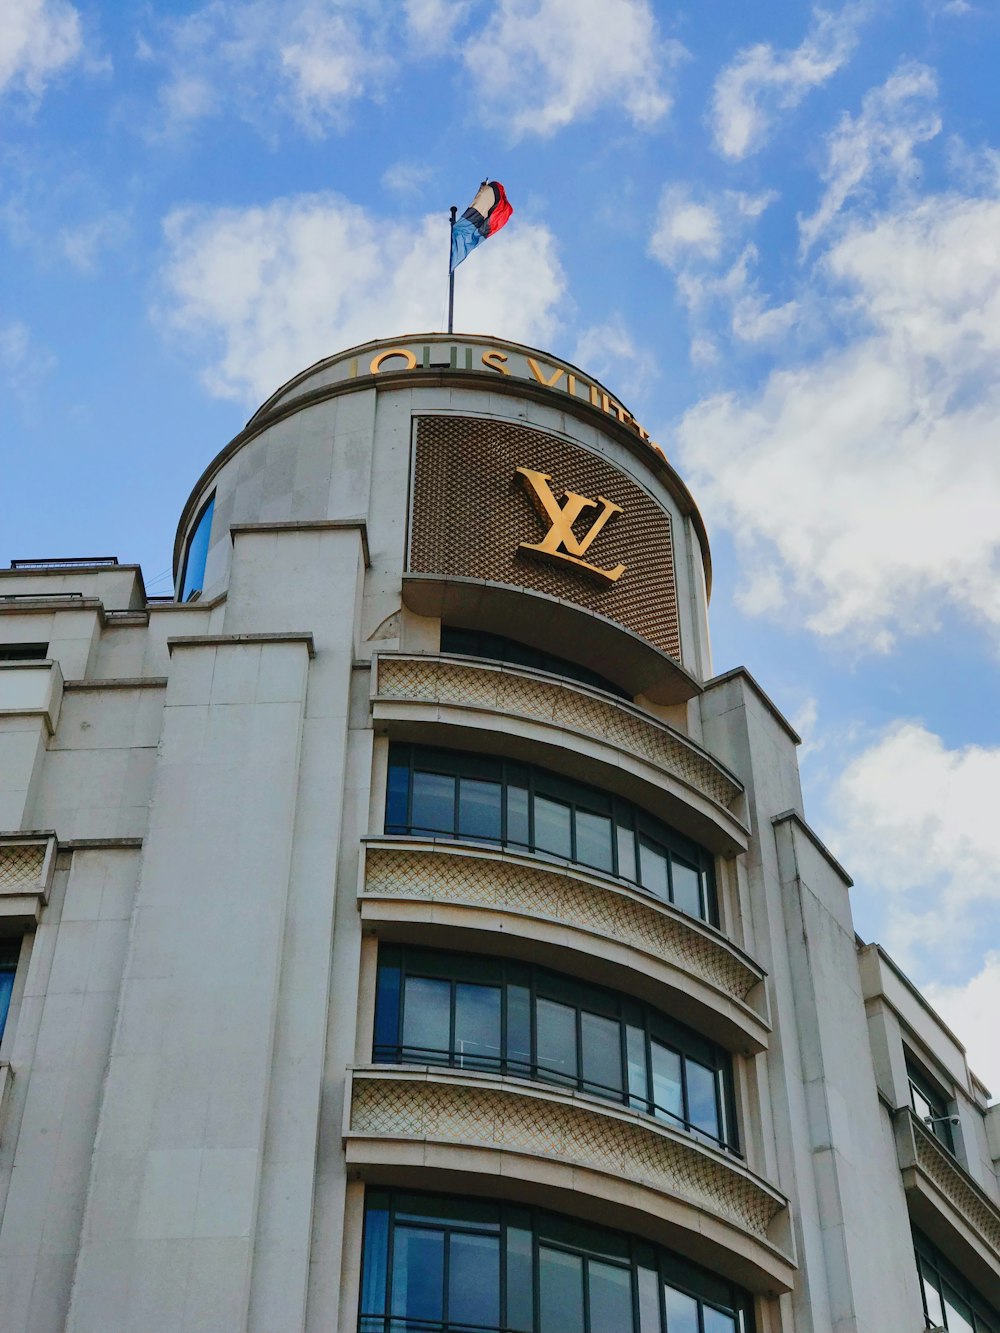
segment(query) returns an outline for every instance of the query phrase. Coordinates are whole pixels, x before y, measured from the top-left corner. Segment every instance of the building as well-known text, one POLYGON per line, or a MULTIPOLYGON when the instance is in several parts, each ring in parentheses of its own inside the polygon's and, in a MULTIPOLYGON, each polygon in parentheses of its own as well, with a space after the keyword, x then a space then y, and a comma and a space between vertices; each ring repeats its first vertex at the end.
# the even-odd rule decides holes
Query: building
POLYGON ((967 1066, 962 1046, 877 945, 860 945, 852 929, 848 876, 804 821, 793 730, 745 668, 713 675, 708 634, 710 547, 693 497, 642 427, 600 383, 544 353, 495 339, 430 335, 361 346, 313 366, 276 392, 198 480, 177 529, 177 598, 147 598, 139 569, 110 560, 16 561, 0 575, 0 966, 6 1022, 0 1047, 0 1330, 12 1333, 850 1333, 1000 1332, 1000 1114, 967 1066))

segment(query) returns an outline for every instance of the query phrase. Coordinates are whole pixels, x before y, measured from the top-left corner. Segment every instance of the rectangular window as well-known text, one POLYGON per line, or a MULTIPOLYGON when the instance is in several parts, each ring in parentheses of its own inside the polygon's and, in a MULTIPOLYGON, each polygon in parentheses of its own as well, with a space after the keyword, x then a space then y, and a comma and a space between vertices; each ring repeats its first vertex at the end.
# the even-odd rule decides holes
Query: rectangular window
POLYGON ((497 1069, 501 1063, 501 990, 497 987, 460 983, 455 986, 455 1025, 454 1048, 458 1055, 459 1067, 497 1069))
POLYGON ((0 662, 11 662, 43 660, 47 657, 49 644, 45 643, 14 643, 0 644, 0 662))
POLYGON ((584 1319, 583 1260, 581 1256, 570 1254, 542 1245, 539 1250, 540 1333, 585 1333, 584 1319))
POLYGON ((451 985, 446 981, 408 975, 405 981, 403 1027, 403 1059, 419 1063, 438 1062, 446 1058, 450 1049, 450 1011, 451 985))
POLYGON ((605 1095, 610 1091, 620 1094, 622 1083, 621 1046, 621 1024, 617 1021, 584 1011, 581 1015, 581 1033, 583 1090, 605 1095))
POLYGON ((572 859, 572 841, 570 807, 544 796, 536 796, 534 803, 534 837, 535 845, 538 849, 566 859, 572 859))
POLYGON ((456 778, 450 775, 418 771, 413 772, 413 782, 411 823, 414 831, 424 833, 441 833, 452 834, 455 830, 455 808, 456 778))
POLYGON ((612 835, 612 825, 610 817, 589 812, 577 808, 576 815, 577 859, 583 864, 609 873, 613 872, 612 835))
POLYGON ((575 1084, 577 1079, 576 1028, 576 1012, 569 1006, 539 997, 536 1006, 538 1077, 564 1083, 575 1084))
POLYGON ((497 842, 501 841, 501 783, 462 777, 459 786, 459 833, 462 837, 497 842))

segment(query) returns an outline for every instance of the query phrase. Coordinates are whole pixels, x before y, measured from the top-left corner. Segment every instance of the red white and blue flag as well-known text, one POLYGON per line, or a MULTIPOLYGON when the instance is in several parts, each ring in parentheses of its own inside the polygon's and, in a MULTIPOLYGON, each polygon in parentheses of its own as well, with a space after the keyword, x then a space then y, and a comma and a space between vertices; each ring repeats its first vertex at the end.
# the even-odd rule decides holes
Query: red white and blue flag
POLYGON ((495 181, 484 181, 471 204, 455 223, 452 231, 450 269, 452 273, 475 247, 501 229, 511 217, 513 210, 502 185, 495 181))

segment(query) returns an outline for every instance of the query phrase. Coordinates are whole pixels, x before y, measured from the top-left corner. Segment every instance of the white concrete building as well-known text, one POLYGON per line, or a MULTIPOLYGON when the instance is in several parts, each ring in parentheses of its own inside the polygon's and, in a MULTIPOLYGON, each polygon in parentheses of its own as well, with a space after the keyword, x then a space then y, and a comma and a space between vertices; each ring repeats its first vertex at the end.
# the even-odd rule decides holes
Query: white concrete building
POLYGON ((711 571, 706 532, 686 486, 620 402, 582 371, 529 348, 484 338, 429 335, 358 347, 307 369, 272 397, 203 473, 178 526, 176 599, 147 598, 139 569, 110 560, 16 561, 0 577, 0 1332, 5 1333, 872 1333, 1000 1333, 1000 1123, 960 1044, 877 945, 860 945, 852 928, 848 877, 804 821, 793 730, 744 668, 713 674, 707 616, 711 571))

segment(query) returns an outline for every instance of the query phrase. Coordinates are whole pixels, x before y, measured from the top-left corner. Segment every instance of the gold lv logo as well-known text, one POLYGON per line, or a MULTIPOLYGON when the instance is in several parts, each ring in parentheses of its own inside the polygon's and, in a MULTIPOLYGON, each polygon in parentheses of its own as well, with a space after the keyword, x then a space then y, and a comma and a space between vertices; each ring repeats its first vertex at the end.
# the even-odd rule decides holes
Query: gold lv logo
POLYGON ((539 514, 550 521, 550 528, 540 543, 520 542, 518 548, 537 552, 577 566, 609 582, 616 582, 626 570, 621 563, 611 570, 601 568, 582 559, 593 542, 613 515, 622 512, 621 507, 601 496, 595 501, 567 490, 562 507, 556 500, 548 484, 552 480, 550 475, 524 467, 517 467, 516 471, 522 477, 539 514), (572 528, 583 511, 601 505, 602 509, 584 536, 578 539, 572 528))

